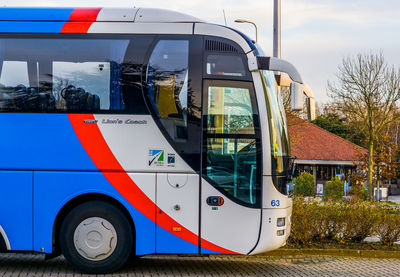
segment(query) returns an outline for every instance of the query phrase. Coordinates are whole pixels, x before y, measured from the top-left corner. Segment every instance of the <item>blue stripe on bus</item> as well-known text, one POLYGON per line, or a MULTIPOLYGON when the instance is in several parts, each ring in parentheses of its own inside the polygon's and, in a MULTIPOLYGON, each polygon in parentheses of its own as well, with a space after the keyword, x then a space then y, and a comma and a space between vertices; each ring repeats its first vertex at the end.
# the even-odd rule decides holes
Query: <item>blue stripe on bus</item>
POLYGON ((201 254, 205 254, 206 255, 210 254, 215 255, 226 255, 226 253, 216 252, 205 248, 201 248, 201 254))
MULTIPOLYGON (((1 187, 0 200, 0 214, 0 223, 9 237, 12 250, 31 250, 47 253, 52 253, 52 238, 54 221, 58 213, 67 202, 80 195, 90 193, 98 193, 110 196, 118 201, 127 208, 135 224, 136 238, 136 255, 142 255, 156 253, 155 230, 155 223, 146 217, 125 199, 121 195, 97 168, 88 155, 76 135, 66 114, 58 114, 0 113, 0 125, 3 134, 0 138, 0 183, 1 187)), ((198 246, 185 241, 159 227, 157 237, 157 251, 162 253, 198 253, 198 246)), ((155 186, 155 182, 147 185, 155 186)), ((113 174, 127 174, 117 172, 113 174)))
POLYGON ((13 170, 55 170, 99 171, 86 152, 76 135, 66 114, 53 114, 7 113, 0 113, 0 123, 2 135, 0 137, 0 169, 13 170))
MULTIPOLYGON (((106 195, 117 200, 127 209, 131 216, 135 225, 136 245, 136 255, 143 255, 155 253, 155 223, 146 217, 133 206, 127 202, 100 172, 58 172, 42 171, 40 172, 34 172, 33 181, 34 179, 34 233, 34 250, 40 252, 51 253, 52 247, 53 223, 58 213, 65 204, 72 199, 82 194, 95 193, 106 195)), ((11 220, 15 222, 23 222, 24 218, 12 219, 12 213, 8 213, 11 220)), ((113 173, 116 174, 125 174, 123 173, 113 173)), ((32 209, 27 210, 32 212, 32 209)))
POLYGON ((156 253, 163 254, 198 254, 198 246, 184 240, 180 238, 169 232, 157 225, 156 228, 156 253))
POLYGON ((0 20, 5 21, 64 21, 68 21, 71 14, 74 8, 0 8, 0 20))
POLYGON ((0 224, 3 228, 8 238, 10 245, 12 251, 17 251, 32 250, 33 242, 32 223, 33 225, 32 209, 33 179, 33 175, 31 171, 0 171, 0 186, 1 190, 0 195, 0 224))
POLYGON ((65 23, 66 22, 37 22, 15 21, 0 21, 0 33, 60 33, 61 30, 65 23))

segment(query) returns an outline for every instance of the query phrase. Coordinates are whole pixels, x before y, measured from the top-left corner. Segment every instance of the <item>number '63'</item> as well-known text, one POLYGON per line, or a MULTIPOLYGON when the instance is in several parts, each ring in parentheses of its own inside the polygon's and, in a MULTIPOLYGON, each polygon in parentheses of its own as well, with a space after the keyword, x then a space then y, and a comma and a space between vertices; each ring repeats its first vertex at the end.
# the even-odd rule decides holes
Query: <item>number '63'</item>
POLYGON ((271 206, 273 207, 277 206, 276 207, 280 206, 280 201, 278 200, 272 200, 271 202, 271 206))

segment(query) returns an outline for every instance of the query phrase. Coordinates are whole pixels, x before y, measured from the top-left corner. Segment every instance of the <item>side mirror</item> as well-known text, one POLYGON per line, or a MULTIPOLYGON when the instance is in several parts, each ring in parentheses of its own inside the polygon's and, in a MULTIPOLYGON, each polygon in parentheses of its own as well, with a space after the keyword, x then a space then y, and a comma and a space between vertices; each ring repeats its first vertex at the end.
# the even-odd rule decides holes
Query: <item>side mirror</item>
POLYGON ((294 82, 292 82, 290 86, 291 96, 291 109, 294 111, 299 111, 303 110, 304 96, 304 86, 305 85, 294 82))

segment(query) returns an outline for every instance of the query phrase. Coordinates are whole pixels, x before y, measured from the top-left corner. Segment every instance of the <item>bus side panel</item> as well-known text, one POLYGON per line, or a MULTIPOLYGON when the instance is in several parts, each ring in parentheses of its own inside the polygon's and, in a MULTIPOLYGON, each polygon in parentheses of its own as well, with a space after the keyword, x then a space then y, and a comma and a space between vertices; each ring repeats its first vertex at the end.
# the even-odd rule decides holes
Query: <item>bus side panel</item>
MULTIPOLYGON (((90 193, 98 193, 110 196, 120 202, 128 211, 131 215, 136 228, 136 255, 142 255, 155 253, 155 223, 146 217, 130 204, 118 193, 101 172, 49 172, 43 171, 34 173, 34 250, 39 252, 52 253, 52 238, 53 226, 57 215, 64 205, 72 199, 80 195, 90 193)), ((155 198, 155 174, 143 173, 144 174, 133 173, 129 175, 141 189, 146 191, 150 198, 155 198)), ((112 173, 115 174, 127 174, 125 173, 112 173)))
POLYGON ((43 22, 15 21, 0 21, 0 32, 3 33, 60 33, 65 22, 43 22))
POLYGON ((33 176, 31 171, 20 172, 14 171, 0 171, 0 224, 3 228, 9 240, 11 250, 15 251, 22 250, 32 250, 33 245, 32 224, 32 180, 33 176))
POLYGON ((19 170, 57 170, 80 171, 99 171, 93 163, 77 137, 66 114, 58 114, 0 113, 0 124, 2 134, 8 134, 1 137, 0 150, 1 155, 0 164, 0 169, 19 170))

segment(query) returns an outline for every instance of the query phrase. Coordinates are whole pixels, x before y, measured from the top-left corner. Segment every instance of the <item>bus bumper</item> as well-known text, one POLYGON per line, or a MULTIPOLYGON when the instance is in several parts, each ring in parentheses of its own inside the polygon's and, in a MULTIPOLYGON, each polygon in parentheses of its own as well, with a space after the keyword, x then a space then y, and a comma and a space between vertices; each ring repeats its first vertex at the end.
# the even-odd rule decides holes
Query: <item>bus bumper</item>
POLYGON ((275 250, 285 245, 290 233, 291 228, 291 224, 292 206, 285 208, 279 208, 263 209, 262 214, 262 218, 260 238, 258 243, 255 249, 249 254, 253 255, 275 250))

